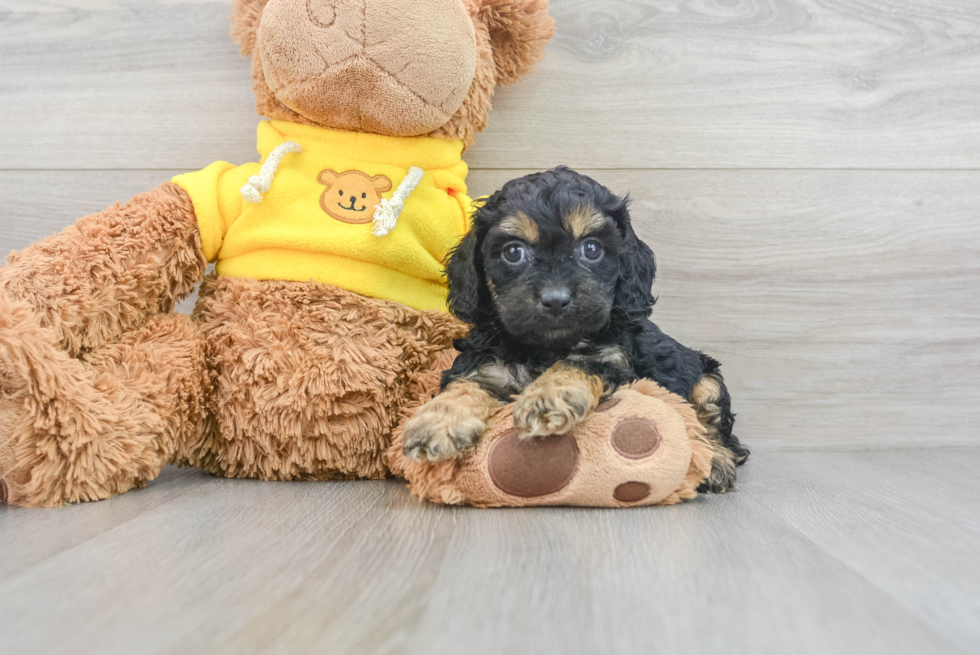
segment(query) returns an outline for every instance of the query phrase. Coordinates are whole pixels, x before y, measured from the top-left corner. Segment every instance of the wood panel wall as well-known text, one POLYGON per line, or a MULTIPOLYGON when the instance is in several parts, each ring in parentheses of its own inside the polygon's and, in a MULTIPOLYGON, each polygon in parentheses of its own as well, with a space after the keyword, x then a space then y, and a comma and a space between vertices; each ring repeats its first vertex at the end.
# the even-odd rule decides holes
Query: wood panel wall
MULTIPOLYGON (((738 432, 747 443, 781 449, 880 448, 977 443, 980 418, 980 2, 968 0, 551 0, 558 31, 544 63, 525 81, 498 91, 489 127, 468 154, 473 195, 487 194, 512 176, 560 164, 568 164, 633 197, 634 220, 660 260, 655 319, 668 333, 721 359, 739 412, 738 432)), ((0 252, 17 249, 111 203, 219 158, 239 163, 254 160, 254 112, 249 69, 228 36, 228 0, 0 0, 0 252)))

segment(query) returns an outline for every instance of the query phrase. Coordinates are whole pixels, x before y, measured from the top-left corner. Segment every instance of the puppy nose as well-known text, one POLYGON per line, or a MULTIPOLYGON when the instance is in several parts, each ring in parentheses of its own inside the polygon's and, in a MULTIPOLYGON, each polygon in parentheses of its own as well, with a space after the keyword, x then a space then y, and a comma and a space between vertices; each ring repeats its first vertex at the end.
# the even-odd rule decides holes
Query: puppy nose
POLYGON ((541 304, 549 310, 553 315, 557 315, 567 308, 571 301, 571 294, 569 289, 565 288, 548 288, 543 291, 541 295, 541 304))

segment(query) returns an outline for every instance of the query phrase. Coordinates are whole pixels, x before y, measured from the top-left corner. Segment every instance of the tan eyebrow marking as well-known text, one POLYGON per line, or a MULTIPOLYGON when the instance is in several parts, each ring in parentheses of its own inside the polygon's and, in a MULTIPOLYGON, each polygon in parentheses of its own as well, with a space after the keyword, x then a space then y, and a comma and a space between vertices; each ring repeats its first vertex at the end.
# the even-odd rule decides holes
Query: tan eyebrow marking
POLYGON ((589 205, 582 205, 574 209, 569 213, 563 217, 563 226, 576 238, 586 235, 598 230, 605 223, 605 216, 593 206, 589 205))
POLYGON ((529 217, 523 213, 519 213, 505 218, 499 224, 501 229, 505 232, 511 235, 522 239, 529 243, 537 243, 539 236, 539 232, 537 224, 529 217))

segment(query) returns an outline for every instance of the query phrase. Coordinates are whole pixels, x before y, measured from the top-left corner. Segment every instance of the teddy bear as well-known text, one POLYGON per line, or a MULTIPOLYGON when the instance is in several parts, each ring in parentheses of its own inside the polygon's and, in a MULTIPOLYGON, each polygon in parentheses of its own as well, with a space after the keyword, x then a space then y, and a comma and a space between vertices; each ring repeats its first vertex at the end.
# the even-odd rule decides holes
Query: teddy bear
POLYGON ((376 479, 389 476, 388 453, 397 424, 426 393, 425 382, 452 363, 452 341, 465 333, 465 326, 447 313, 442 262, 468 227, 469 205, 462 154, 486 125, 493 88, 518 81, 540 59, 554 28, 544 0, 232 0, 232 34, 251 63, 257 109, 259 162, 239 166, 219 161, 115 205, 9 256, 0 273, 0 500, 18 506, 51 506, 102 499, 145 485, 168 463, 198 467, 219 476, 285 480, 376 479), (193 318, 174 313, 175 302, 201 287, 193 318))

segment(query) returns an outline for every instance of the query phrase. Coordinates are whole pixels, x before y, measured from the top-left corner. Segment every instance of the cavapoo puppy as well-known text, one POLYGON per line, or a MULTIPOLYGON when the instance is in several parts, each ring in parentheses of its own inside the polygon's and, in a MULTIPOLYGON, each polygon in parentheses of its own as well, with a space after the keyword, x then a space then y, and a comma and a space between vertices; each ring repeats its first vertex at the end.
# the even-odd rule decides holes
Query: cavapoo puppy
POLYGON ((592 179, 563 167, 509 181, 476 210, 472 229, 452 253, 446 266, 450 311, 473 328, 455 344, 460 353, 450 370, 443 373, 441 393, 418 411, 405 427, 405 455, 424 462, 455 457, 478 442, 498 404, 515 400, 514 423, 525 438, 566 433, 616 387, 646 377, 691 401, 714 447, 712 473, 700 490, 723 493, 734 488, 737 467, 750 453, 732 432, 735 416, 717 361, 668 337, 648 318, 655 300, 651 294, 656 269, 653 251, 633 233, 626 198, 617 196, 592 179))

